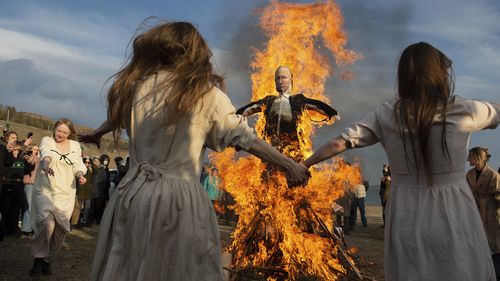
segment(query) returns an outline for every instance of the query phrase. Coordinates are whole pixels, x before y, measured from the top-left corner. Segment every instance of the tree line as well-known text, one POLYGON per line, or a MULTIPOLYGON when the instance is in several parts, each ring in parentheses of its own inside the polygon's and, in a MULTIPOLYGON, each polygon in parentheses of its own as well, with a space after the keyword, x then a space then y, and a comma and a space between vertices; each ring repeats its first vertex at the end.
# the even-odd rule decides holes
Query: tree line
POLYGON ((0 120, 6 120, 9 118, 8 122, 12 122, 26 125, 46 130, 50 130, 52 125, 53 125, 54 121, 47 117, 37 115, 32 113, 22 112, 18 112, 14 106, 10 106, 0 105, 0 120))
MULTIPOLYGON (((39 115, 34 113, 24 112, 17 111, 15 106, 1 105, 0 103, 0 120, 7 120, 8 117, 10 122, 21 124, 37 128, 44 130, 52 130, 52 127, 55 121, 45 116, 39 115)), ((116 146, 111 136, 104 136, 102 140, 102 147, 107 150, 115 150, 116 146)), ((128 150, 128 142, 122 139, 118 146, 120 150, 128 150)), ((76 126, 79 133, 88 133, 92 131, 92 129, 87 127, 76 126)))

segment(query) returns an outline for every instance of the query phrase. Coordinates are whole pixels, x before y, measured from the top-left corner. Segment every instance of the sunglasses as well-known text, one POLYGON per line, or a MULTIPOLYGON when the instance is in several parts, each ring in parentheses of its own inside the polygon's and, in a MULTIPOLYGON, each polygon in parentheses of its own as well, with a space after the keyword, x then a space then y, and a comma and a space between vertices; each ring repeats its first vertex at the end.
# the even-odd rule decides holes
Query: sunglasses
POLYGON ((92 162, 88 161, 83 162, 89 164, 92 162))

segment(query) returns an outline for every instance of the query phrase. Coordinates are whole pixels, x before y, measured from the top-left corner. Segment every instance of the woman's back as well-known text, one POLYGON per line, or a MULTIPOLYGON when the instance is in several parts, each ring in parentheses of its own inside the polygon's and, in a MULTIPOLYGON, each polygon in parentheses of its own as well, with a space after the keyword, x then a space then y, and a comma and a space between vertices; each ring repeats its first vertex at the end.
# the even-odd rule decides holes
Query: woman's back
POLYGON ((175 124, 167 127, 168 113, 165 109, 165 95, 169 94, 170 89, 154 91, 154 86, 168 77, 169 72, 161 72, 153 75, 140 84, 135 94, 127 130, 129 135, 131 170, 139 163, 146 162, 163 170, 171 170, 179 177, 187 179, 199 178, 201 171, 201 165, 206 146, 215 150, 220 150, 236 141, 246 143, 253 138, 252 130, 247 126, 245 119, 234 114, 235 110, 226 94, 214 87, 200 99, 192 112, 187 114, 175 124))
MULTIPOLYGON (((464 169, 468 142, 471 132, 488 128, 495 128, 500 122, 500 105, 468 100, 456 97, 447 109, 446 124, 446 136, 449 158, 441 146, 442 130, 442 116, 436 115, 430 132, 428 148, 431 156, 432 185, 427 184, 425 169, 421 164, 418 178, 410 139, 406 139, 407 154, 405 151, 399 128, 394 117, 394 101, 385 103, 361 121, 349 127, 342 136, 354 147, 366 146, 380 141, 385 149, 391 169, 392 184, 386 210, 386 218, 384 259, 385 276, 386 280, 494 280, 494 273, 485 234, 479 218, 475 201, 465 180, 464 169)), ((418 161, 422 160, 418 145, 418 140, 414 140, 417 152, 415 157, 418 161)))
POLYGON ((500 122, 500 105, 451 97, 454 89, 454 78, 451 59, 425 41, 408 46, 402 53, 398 65, 397 88, 398 100, 385 103, 356 123, 347 128, 341 136, 324 145, 304 162, 310 166, 351 148, 363 147, 381 142, 389 160, 392 181, 385 214, 386 218, 384 241, 384 268, 386 280, 468 280, 496 280, 490 252, 475 201, 464 175, 465 160, 470 134, 474 131, 497 127, 500 122))

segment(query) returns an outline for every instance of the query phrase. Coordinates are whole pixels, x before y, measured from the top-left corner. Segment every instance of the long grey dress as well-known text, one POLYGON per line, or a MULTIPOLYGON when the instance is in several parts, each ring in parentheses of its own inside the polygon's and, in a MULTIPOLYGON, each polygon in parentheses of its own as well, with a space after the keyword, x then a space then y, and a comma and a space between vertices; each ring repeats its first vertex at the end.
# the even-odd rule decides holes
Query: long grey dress
POLYGON ((128 128, 130 152, 130 168, 111 198, 102 220, 90 280, 186 280, 222 280, 221 249, 217 221, 211 202, 199 182, 201 168, 206 146, 212 149, 219 151, 230 145, 245 148, 252 142, 255 136, 243 117, 235 115, 235 110, 227 96, 215 87, 200 100, 192 114, 180 120, 175 126, 165 127, 166 116, 163 108, 165 95, 169 94, 168 90, 163 92, 156 91, 152 88, 157 81, 162 81, 167 73, 163 72, 146 80, 136 91, 128 128))
MULTIPOLYGON (((392 186, 386 212, 385 244, 384 255, 384 270, 386 280, 468 280, 473 281, 496 280, 487 239, 485 234, 474 198, 466 181, 464 171, 468 143, 471 132, 489 128, 494 129, 500 122, 500 105, 463 99, 455 96, 454 106, 448 110, 446 135, 451 159, 450 163, 441 151, 441 126, 432 127, 430 142, 433 161, 433 184, 429 188, 426 183, 425 173, 421 170, 418 182, 413 157, 410 156, 409 170, 405 160, 405 155, 402 141, 395 123, 393 110, 395 101, 385 103, 357 123, 350 127, 341 135, 356 148, 380 142, 384 148, 390 164, 392 176, 392 186)), ((411 145, 407 144, 408 150, 411 154, 411 145)), ((436 120, 440 120, 442 116, 435 116, 436 120)))

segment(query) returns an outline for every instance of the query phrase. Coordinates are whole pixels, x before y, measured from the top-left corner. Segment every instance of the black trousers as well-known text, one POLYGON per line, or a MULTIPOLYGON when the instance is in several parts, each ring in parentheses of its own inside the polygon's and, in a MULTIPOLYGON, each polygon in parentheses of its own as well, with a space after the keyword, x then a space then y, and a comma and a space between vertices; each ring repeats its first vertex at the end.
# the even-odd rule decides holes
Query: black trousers
POLYGON ((4 184, 2 188, 2 193, 0 199, 0 211, 2 215, 2 224, 7 235, 14 233, 20 229, 18 225, 21 215, 26 208, 27 204, 26 196, 24 192, 24 185, 16 185, 4 184))
POLYGON ((500 280, 500 254, 493 254, 492 257, 493 262, 497 279, 498 280, 500 280))

